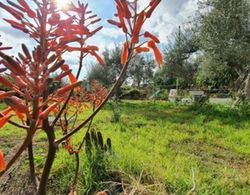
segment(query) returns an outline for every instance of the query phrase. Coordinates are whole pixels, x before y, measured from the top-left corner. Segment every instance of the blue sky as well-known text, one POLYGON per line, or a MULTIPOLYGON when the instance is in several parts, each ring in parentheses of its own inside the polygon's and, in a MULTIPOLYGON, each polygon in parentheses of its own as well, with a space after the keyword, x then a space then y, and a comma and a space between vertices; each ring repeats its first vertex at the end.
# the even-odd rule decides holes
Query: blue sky
MULTIPOLYGON (((144 29, 148 30, 156 35, 160 38, 161 42, 160 48, 163 49, 167 45, 172 33, 177 29, 179 25, 184 25, 191 21, 197 9, 197 0, 162 0, 162 1, 156 11, 152 16, 148 22, 144 25, 144 29)), ((115 11, 114 0, 80 0, 83 2, 88 2, 91 10, 103 19, 100 24, 104 26, 103 30, 98 33, 95 38, 89 41, 89 44, 98 45, 101 50, 105 48, 112 48, 116 44, 120 44, 124 40, 122 32, 118 29, 107 23, 107 19, 113 18, 113 15, 115 11)), ((28 45, 33 46, 34 43, 29 40, 23 33, 12 29, 1 18, 11 18, 5 11, 1 10, 0 13, 0 41, 3 42, 7 46, 14 46, 14 48, 11 52, 15 53, 20 50, 21 43, 24 43, 28 45)), ((150 0, 138 0, 141 7, 147 5, 150 0)), ((68 57, 70 62, 74 63, 74 58, 71 53, 68 57)), ((89 68, 88 69, 86 65, 85 73, 82 74, 85 76, 89 68)), ((90 63, 92 59, 88 59, 86 64, 90 63)), ((0 0, 4 2, 6 0, 0 0)), ((76 2, 78 0, 72 0, 76 2)))

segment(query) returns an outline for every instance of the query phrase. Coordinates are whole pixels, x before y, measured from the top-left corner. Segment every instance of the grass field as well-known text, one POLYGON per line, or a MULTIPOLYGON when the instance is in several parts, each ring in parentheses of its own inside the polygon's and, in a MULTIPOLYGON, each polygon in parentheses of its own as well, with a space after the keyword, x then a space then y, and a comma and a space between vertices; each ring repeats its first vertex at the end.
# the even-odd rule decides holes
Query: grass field
MULTIPOLYGON (((85 152, 81 152, 81 173, 77 191, 93 194, 95 190, 102 190, 112 184, 123 183, 127 190, 134 191, 138 194, 185 194, 192 189, 195 183, 198 194, 221 194, 250 195, 250 110, 246 108, 236 109, 221 105, 210 105, 199 107, 172 104, 163 102, 130 101, 120 102, 121 117, 119 122, 111 123, 112 111, 110 106, 106 106, 104 110, 100 112, 93 122, 93 129, 100 130, 105 138, 111 138, 113 151, 102 156, 95 155, 91 161, 86 156, 85 152)), ((66 194, 74 173, 74 156, 69 156, 67 152, 61 149, 57 156, 53 169, 50 184, 51 194, 66 194)), ((9 149, 19 143, 24 133, 8 125, 0 131, 0 148, 8 153, 9 149)), ((41 172, 44 159, 45 143, 45 136, 41 131, 36 137, 35 156, 37 171, 41 172)), ((75 144, 80 142, 81 138, 86 130, 84 128, 74 139, 75 144)), ((27 162, 24 160, 19 171, 27 171, 27 162)))

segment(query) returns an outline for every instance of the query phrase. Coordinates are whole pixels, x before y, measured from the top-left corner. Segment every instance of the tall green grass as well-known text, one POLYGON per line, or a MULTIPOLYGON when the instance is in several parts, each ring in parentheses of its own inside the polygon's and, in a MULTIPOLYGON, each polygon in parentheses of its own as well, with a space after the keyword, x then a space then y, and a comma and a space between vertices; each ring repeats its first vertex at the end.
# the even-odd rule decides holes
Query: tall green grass
MULTIPOLYGON (((199 194, 216 194, 221 195, 225 194, 246 195, 250 194, 250 112, 249 107, 234 109, 224 105, 205 105, 201 107, 174 104, 165 102, 156 102, 156 103, 144 101, 124 101, 119 104, 121 113, 120 121, 116 123, 112 123, 112 107, 108 105, 97 116, 93 122, 93 129, 100 130, 105 138, 109 137, 112 141, 112 154, 106 155, 102 162, 105 167, 106 177, 95 178, 91 176, 91 167, 84 151, 81 154, 81 172, 78 185, 78 191, 82 194, 91 188, 91 193, 108 188, 112 182, 123 183, 129 189, 137 190, 138 193, 144 190, 144 194, 164 194, 168 193, 185 194, 193 187, 192 170, 195 176, 195 182, 197 186, 197 190, 199 194)), ((67 192, 73 177, 75 167, 74 156, 70 156, 62 149, 60 149, 53 167, 52 175, 50 185, 51 194, 63 194, 67 192)), ((45 144, 41 144, 40 151, 36 158, 36 163, 41 166, 44 159, 45 144)), ((73 140, 75 144, 79 143, 86 130, 82 129, 73 140)), ((0 131, 1 136, 9 137, 12 132, 0 131)), ((42 132, 36 138, 38 142, 45 139, 42 132)), ((89 113, 87 112, 80 117, 83 118, 89 113)))

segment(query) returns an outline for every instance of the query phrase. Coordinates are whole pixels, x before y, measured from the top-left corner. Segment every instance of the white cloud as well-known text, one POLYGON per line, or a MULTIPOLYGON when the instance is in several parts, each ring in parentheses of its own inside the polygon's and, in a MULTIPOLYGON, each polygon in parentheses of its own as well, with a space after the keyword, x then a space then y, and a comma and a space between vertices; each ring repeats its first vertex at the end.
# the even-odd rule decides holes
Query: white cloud
MULTIPOLYGON (((198 7, 197 4, 198 0, 163 0, 159 5, 156 10, 151 17, 146 23, 144 27, 144 30, 149 30, 155 34, 158 35, 162 43, 167 44, 168 40, 168 37, 177 29, 179 25, 183 25, 191 20, 193 20, 189 17, 193 16, 198 7)), ((140 1, 139 2, 141 7, 143 7, 147 6, 150 1, 151 0, 142 0, 140 1)))
POLYGON ((119 30, 116 28, 114 28, 104 27, 100 33, 102 35, 106 37, 113 38, 113 39, 117 39, 124 35, 121 30, 119 30))

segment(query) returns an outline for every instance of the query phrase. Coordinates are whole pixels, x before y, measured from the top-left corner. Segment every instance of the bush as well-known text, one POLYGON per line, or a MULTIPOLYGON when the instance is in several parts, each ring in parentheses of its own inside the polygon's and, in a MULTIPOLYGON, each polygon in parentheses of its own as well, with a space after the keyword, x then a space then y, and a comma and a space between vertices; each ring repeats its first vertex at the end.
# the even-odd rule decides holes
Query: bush
POLYGON ((115 101, 110 102, 112 113, 112 115, 111 122, 116 123, 120 121, 121 113, 120 107, 119 106, 118 101, 114 100, 115 101))
POLYGON ((122 88, 120 96, 120 99, 126 99, 135 100, 139 100, 146 99, 147 95, 147 93, 143 90, 138 89, 130 87, 125 87, 127 88, 122 88))

